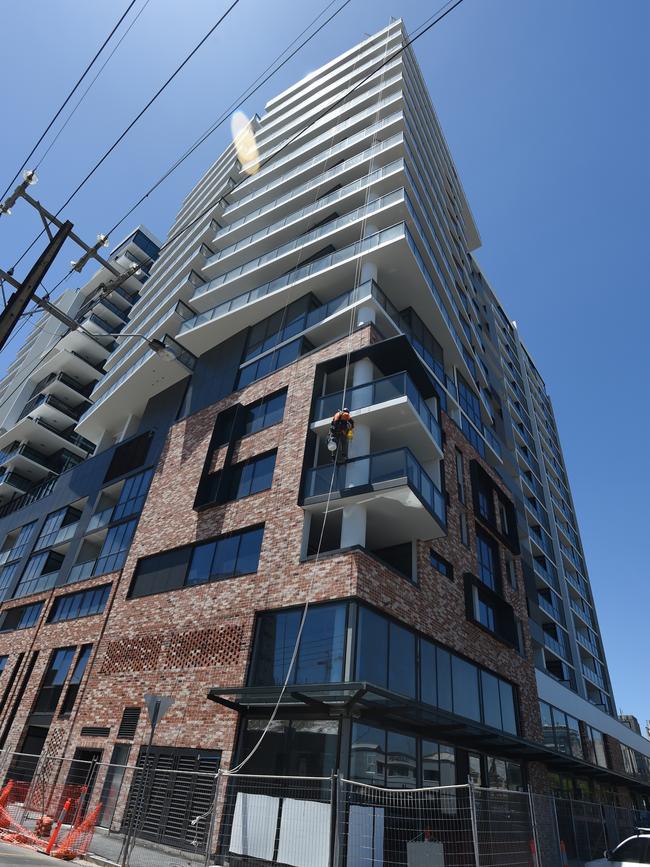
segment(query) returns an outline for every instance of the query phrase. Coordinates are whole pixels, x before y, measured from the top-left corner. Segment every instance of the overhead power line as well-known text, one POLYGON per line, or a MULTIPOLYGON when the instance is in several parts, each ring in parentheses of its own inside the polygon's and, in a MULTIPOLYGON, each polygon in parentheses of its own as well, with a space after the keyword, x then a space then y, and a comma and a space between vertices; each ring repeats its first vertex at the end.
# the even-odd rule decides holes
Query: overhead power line
POLYGON ((145 2, 133 18, 124 32, 114 46, 86 89, 70 112, 52 140, 44 152, 39 158, 35 166, 35 170, 38 170, 52 148, 74 115, 117 50, 149 4, 150 0, 145 0, 145 2))
MULTIPOLYGON (((130 131, 183 69, 190 60, 216 30, 241 0, 234 0, 228 8, 189 53, 160 87, 95 164, 59 208, 56 212, 56 217, 65 209, 130 131)), ((15 263, 13 267, 15 268, 43 234, 42 231, 31 243, 15 263)))
POLYGON ((136 0, 131 0, 128 6, 81 75, 36 142, 0 197, 0 199, 4 199, 9 190, 29 161, 80 85, 124 19, 135 4, 136 0))
MULTIPOLYGON (((260 170, 266 166, 309 129, 347 100, 355 92, 386 65, 402 53, 463 2, 463 0, 455 0, 450 7, 448 2, 416 29, 416 35, 410 38, 395 51, 390 54, 370 72, 345 93, 340 99, 320 113, 312 120, 299 130, 280 147, 259 164, 260 170), (441 13, 442 8, 446 10, 441 13)), ((210 203, 198 216, 194 218, 165 241, 161 249, 167 247, 204 218, 208 214, 223 200, 225 195, 221 194, 210 203)), ((245 175, 228 190, 228 196, 248 179, 245 175)))
MULTIPOLYGON (((140 198, 105 234, 109 236, 145 201, 147 197, 159 187, 180 165, 224 123, 228 120, 233 109, 248 99, 255 93, 334 19, 352 0, 346 0, 279 64, 278 63, 283 57, 295 44, 331 7, 337 0, 331 0, 318 14, 265 69, 228 107, 219 117, 169 168, 140 198)), ((73 268, 58 281, 49 294, 55 292, 67 279, 73 272, 73 268)), ((30 249, 29 247, 16 263, 17 265, 30 249)))
POLYGON ((242 104, 258 91, 265 84, 317 35, 352 1, 346 0, 312 33, 274 69, 275 65, 316 22, 334 4, 335 0, 331 0, 300 34, 275 58, 249 87, 239 95, 219 117, 170 167, 107 232, 108 236, 112 234, 136 209, 153 192, 202 144, 229 119, 233 109, 242 104))

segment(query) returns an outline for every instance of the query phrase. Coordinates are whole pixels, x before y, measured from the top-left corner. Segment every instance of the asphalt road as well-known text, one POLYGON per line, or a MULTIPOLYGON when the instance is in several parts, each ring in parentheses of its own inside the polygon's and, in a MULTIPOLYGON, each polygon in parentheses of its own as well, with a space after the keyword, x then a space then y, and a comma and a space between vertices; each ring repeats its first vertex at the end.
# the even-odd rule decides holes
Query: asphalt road
POLYGON ((63 862, 29 850, 28 849, 0 842, 0 863, 1 867, 41 867, 48 863, 51 867, 55 864, 63 864, 63 862))

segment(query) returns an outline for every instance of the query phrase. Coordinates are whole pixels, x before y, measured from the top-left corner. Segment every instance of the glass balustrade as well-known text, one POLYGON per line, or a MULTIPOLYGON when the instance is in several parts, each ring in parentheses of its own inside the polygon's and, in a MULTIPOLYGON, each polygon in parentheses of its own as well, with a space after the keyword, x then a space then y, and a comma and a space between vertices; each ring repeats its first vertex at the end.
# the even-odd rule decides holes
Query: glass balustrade
POLYGON ((327 496, 332 485, 332 490, 337 492, 404 479, 442 526, 446 526, 446 509, 444 496, 418 462, 408 448, 401 448, 355 458, 335 467, 331 464, 311 468, 307 472, 305 486, 305 497, 327 496))

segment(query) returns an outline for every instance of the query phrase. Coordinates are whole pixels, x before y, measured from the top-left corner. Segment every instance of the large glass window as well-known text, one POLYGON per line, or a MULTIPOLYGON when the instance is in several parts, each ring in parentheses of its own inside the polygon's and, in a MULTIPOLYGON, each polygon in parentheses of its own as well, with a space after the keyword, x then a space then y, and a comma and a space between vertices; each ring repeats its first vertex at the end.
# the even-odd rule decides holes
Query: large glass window
POLYGON ((543 743, 547 746, 560 752, 572 755, 577 758, 584 758, 582 743, 581 739, 579 721, 561 710, 541 700, 539 704, 541 713, 543 743))
POLYGON ((482 430, 482 423, 480 405, 479 399, 463 377, 458 372, 457 376, 458 396, 460 406, 475 425, 482 430))
POLYGON ((74 669, 59 712, 59 716, 66 716, 70 714, 75 703, 81 681, 85 672, 91 653, 92 645, 88 644, 81 647, 74 669))
MULTIPOLYGON (((329 776, 337 765, 338 733, 339 723, 335 720, 275 720, 271 725, 260 746, 252 756, 246 766, 246 773, 264 775, 329 776)), ((247 719, 243 730, 242 741, 242 755, 248 755, 258 742, 268 723, 268 719, 247 719)))
POLYGON ((357 629, 356 679, 388 688, 396 692, 415 697, 416 691, 416 669, 415 636, 411 631, 391 621, 370 609, 360 606, 357 629))
POLYGON ((64 559, 63 555, 55 551, 43 551, 42 553, 33 555, 29 559, 13 595, 16 598, 33 594, 53 587, 56 582, 59 570, 64 559))
POLYGON ((455 749, 451 746, 428 740, 422 740, 422 786, 454 786, 456 782, 455 757, 455 749))
POLYGON ((119 570, 124 564, 137 524, 137 520, 132 520, 109 528, 93 572, 95 576, 119 570))
POLYGON ((355 722, 352 727, 352 732, 350 762, 350 774, 352 779, 379 786, 386 786, 386 731, 380 728, 355 722))
POLYGON ((130 597, 141 597, 245 574, 256 572, 258 568, 264 527, 258 526, 220 537, 212 541, 161 552, 139 560, 130 593, 130 597))
POLYGON ((387 736, 386 761, 386 785, 390 788, 414 788, 417 784, 417 751, 416 740, 414 736, 388 731, 387 736))
POLYGON ((76 647, 65 647, 53 651, 49 662, 38 694, 33 707, 33 713, 53 713, 58 703, 62 690, 76 651, 76 647))
POLYGON ((233 465, 230 470, 230 483, 228 500, 236 500, 271 488, 276 456, 276 450, 255 457, 249 460, 233 465))
MULTIPOLYGON (((308 610, 290 683, 320 683, 341 682, 344 678, 345 634, 347 607, 344 603, 311 607, 308 610)), ((280 686, 284 683, 295 646, 303 609, 294 609, 287 611, 262 613, 258 618, 254 651, 249 684, 255 686, 280 686)))
POLYGON ((126 480, 121 490, 118 502, 114 508, 112 513, 111 520, 114 521, 134 515, 139 514, 142 510, 147 493, 154 471, 153 469, 149 469, 141 473, 135 475, 126 480))
POLYGON ((0 601, 2 601, 8 594, 11 583, 18 570, 19 562, 17 561, 9 564, 0 569, 0 601))
MULTIPOLYGON (((76 524, 81 516, 81 512, 77 509, 67 506, 49 514, 46 518, 36 544, 35 548, 40 549, 52 545, 61 540, 57 538, 60 530, 64 527, 76 524)), ((70 527, 70 535, 65 536, 69 539, 74 532, 74 528, 70 527)))
POLYGON ((478 576, 483 583, 493 590, 497 590, 499 570, 498 563, 498 549, 494 542, 485 534, 477 528, 476 533, 476 541, 478 568, 478 576))
POLYGON ((23 629, 32 627, 37 621, 43 606, 43 602, 39 602, 29 605, 22 605, 6 610, 0 614, 0 632, 23 629))
POLYGON ((263 536, 263 527, 257 527, 242 532, 221 537, 213 541, 196 546, 193 551, 186 583, 193 585, 256 571, 257 569, 263 536))
POLYGON ((459 657, 453 655, 452 660, 453 694, 453 709, 455 714, 475 720, 481 720, 478 676, 478 669, 474 665, 459 657))
POLYGON ((608 764, 604 736, 602 732, 588 725, 586 726, 587 742, 587 759, 594 764, 607 768, 608 764))
POLYGON ((247 406, 245 410, 244 435, 257 432, 281 422, 283 418, 287 394, 287 390, 285 389, 266 397, 261 400, 247 406))
POLYGON ((57 597, 54 602, 47 618, 47 623, 55 623, 98 614, 103 612, 112 586, 108 584, 86 590, 57 597))

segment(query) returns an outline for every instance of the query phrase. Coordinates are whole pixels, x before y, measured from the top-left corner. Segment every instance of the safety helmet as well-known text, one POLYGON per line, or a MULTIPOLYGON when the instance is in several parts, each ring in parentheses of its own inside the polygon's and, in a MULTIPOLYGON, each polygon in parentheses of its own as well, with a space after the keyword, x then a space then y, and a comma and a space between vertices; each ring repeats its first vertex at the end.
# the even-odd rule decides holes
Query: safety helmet
POLYGON ((349 408, 345 407, 344 407, 342 411, 345 413, 349 413, 350 412, 349 408))

